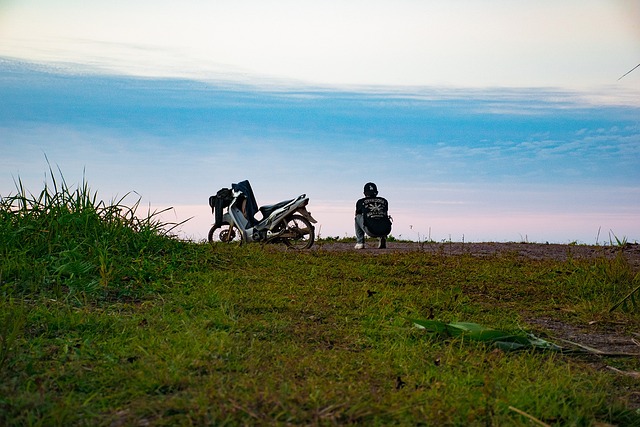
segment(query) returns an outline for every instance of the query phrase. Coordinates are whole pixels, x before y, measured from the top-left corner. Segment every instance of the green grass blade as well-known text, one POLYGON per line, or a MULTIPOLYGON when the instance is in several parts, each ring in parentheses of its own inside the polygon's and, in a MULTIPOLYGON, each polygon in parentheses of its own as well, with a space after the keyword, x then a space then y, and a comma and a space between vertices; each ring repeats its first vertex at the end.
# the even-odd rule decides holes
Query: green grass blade
MULTIPOLYGON (((615 304, 609 309, 609 312, 612 312, 622 305, 624 309, 625 306, 626 307, 627 300, 630 300, 634 309, 636 306, 635 295, 636 293, 640 293, 640 285, 639 285, 635 288, 619 301, 615 304)), ((638 277, 637 275, 636 278, 638 277)))

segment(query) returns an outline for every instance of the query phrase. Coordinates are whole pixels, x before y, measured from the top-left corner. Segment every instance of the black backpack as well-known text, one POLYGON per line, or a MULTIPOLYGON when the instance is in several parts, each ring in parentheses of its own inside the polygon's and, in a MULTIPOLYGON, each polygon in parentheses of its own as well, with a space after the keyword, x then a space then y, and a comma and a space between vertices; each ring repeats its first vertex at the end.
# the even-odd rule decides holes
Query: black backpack
POLYGON ((230 203, 232 200, 232 190, 225 188, 220 189, 215 196, 209 196, 209 204, 212 210, 212 214, 214 215, 215 223, 216 227, 222 225, 223 209, 230 205, 230 203))

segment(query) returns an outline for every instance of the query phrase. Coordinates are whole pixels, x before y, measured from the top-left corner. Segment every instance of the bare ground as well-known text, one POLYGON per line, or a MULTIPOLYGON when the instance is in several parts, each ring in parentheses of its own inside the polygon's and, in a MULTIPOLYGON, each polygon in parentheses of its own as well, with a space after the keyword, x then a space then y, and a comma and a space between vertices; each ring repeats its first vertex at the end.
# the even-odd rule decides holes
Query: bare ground
MULTIPOLYGON (((621 246, 601 246, 527 243, 467 243, 455 242, 433 243, 403 242, 387 242, 387 249, 381 250, 377 249, 377 240, 369 239, 366 244, 366 248, 361 252, 368 253, 374 253, 422 251, 427 253, 449 255, 455 255, 468 254, 474 256, 484 257, 505 254, 513 254, 533 259, 543 259, 548 258, 561 261, 571 258, 586 258, 613 257, 620 252, 625 256, 635 271, 640 271, 640 244, 628 244, 621 246)), ((354 243, 328 242, 323 241, 318 243, 311 249, 331 251, 354 251, 354 243)))

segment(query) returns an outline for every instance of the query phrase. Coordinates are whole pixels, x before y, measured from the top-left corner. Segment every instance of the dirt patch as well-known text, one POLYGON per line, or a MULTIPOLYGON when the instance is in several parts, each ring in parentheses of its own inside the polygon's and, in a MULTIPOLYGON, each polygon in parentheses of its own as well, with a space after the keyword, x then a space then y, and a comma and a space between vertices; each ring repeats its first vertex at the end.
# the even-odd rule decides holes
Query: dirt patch
POLYGON ((608 356, 614 356, 635 355, 640 358, 640 331, 632 332, 624 332, 629 325, 620 323, 604 322, 591 322, 588 324, 578 326, 565 323, 561 321, 545 318, 531 318, 525 320, 529 323, 537 327, 545 329, 549 335, 551 340, 559 338, 561 341, 555 343, 561 346, 569 348, 580 348, 570 343, 575 343, 593 349, 598 350, 604 353, 608 356))

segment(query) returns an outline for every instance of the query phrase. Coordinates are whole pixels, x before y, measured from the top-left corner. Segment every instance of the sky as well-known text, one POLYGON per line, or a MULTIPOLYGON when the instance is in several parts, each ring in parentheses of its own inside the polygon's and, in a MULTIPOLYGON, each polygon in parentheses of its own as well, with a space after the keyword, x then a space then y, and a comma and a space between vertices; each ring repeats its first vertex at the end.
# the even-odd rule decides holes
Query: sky
POLYGON ((381 195, 389 199, 394 236, 414 240, 572 242, 591 244, 640 239, 640 68, 619 79, 640 62, 640 2, 623 0, 509 1, 494 0, 422 1, 162 1, 0 0, 0 196, 15 193, 18 178, 33 192, 40 192, 52 165, 70 183, 86 182, 106 201, 127 195, 152 209, 174 208, 162 216, 167 222, 188 220, 180 229, 181 237, 203 240, 212 220, 207 198, 221 188, 249 178, 260 205, 308 194, 320 237, 353 236, 353 207, 367 181, 377 182, 381 195))

